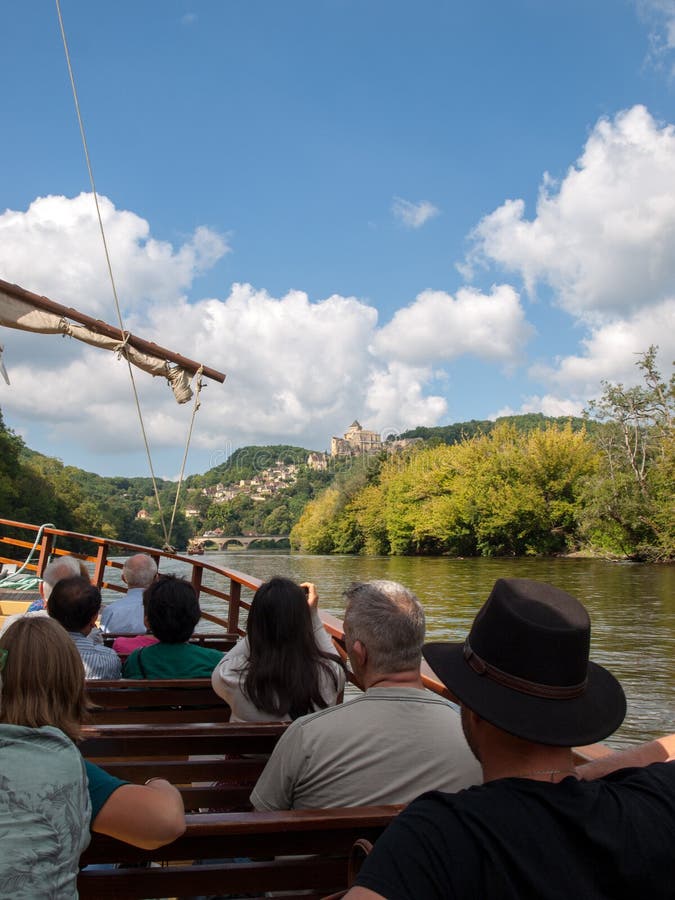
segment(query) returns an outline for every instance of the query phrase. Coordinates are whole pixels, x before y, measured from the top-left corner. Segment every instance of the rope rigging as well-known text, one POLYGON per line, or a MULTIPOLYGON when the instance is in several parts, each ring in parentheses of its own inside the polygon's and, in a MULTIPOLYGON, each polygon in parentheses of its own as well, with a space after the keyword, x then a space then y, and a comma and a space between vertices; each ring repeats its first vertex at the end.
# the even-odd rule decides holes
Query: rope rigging
MULTIPOLYGON (((126 343, 129 334, 125 328, 101 213, 85 131, 60 4, 60 0, 55 0, 58 19, 73 96, 78 123, 102 241, 118 322, 126 343)), ((169 528, 167 529, 162 506, 140 402, 132 367, 130 361, 125 357, 130 378, 136 408, 153 485, 153 489, 165 542, 164 549, 173 549, 170 543, 196 413, 200 406, 199 397, 202 387, 202 366, 195 375, 195 400, 191 419, 169 528)))

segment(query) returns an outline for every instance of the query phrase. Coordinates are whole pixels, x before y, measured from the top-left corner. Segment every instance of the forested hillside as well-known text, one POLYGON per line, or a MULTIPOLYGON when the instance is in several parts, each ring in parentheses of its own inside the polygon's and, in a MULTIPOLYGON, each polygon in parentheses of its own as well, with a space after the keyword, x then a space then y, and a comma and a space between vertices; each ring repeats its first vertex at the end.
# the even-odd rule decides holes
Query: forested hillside
POLYGON ((583 550, 653 560, 675 558, 675 436, 672 423, 675 410, 675 376, 666 384, 656 369, 654 347, 639 359, 644 384, 631 388, 606 383, 600 400, 589 405, 586 419, 562 423, 535 416, 500 420, 484 430, 478 421, 439 429, 417 429, 407 435, 425 437, 428 443, 401 456, 381 460, 378 468, 337 481, 307 507, 292 533, 292 546, 311 552, 324 553, 495 555, 551 554, 583 550))
MULTIPOLYGON (((316 553, 503 555, 566 553, 579 550, 654 560, 675 558, 675 432, 675 376, 665 383, 655 365, 654 347, 637 361, 644 381, 639 387, 605 384, 601 399, 590 404, 584 419, 550 419, 538 414, 510 417, 491 422, 472 421, 436 428, 419 428, 405 434, 423 440, 404 453, 331 459, 323 470, 307 466, 307 449, 285 445, 243 447, 204 474, 189 476, 183 487, 171 543, 183 549, 191 535, 220 529, 220 534, 291 534, 293 547, 316 553)), ((65 529, 108 536, 147 545, 164 543, 150 478, 104 478, 31 451, 4 425, 0 415, 0 515, 34 523, 50 521, 65 529)), ((168 520, 175 500, 176 483, 159 480, 159 497, 168 520)))

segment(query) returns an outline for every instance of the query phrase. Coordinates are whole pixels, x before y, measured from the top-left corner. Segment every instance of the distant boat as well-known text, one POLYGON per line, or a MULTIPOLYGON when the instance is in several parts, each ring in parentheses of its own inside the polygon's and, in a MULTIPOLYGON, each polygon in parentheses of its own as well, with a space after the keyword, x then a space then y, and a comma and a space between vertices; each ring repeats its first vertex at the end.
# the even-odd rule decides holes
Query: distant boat
POLYGON ((188 543, 187 551, 189 555, 203 555, 205 551, 205 546, 203 541, 195 539, 191 539, 188 543))

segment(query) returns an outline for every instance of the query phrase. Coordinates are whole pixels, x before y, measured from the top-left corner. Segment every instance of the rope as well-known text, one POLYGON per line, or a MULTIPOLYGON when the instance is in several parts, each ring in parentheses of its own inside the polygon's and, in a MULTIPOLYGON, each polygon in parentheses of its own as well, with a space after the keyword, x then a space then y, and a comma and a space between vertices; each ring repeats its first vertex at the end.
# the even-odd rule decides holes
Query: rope
POLYGON ((176 494, 169 529, 169 536, 172 532, 181 488, 190 444, 195 417, 197 412, 200 407, 199 396, 203 387, 203 382, 202 378, 203 366, 200 366, 195 377, 195 394, 192 414, 188 432, 182 464, 179 476, 176 494))
MULTIPOLYGON (((121 331, 125 334, 124 324, 102 219, 86 137, 70 56, 59 0, 55 0, 58 18, 74 100, 76 111, 89 177, 94 199, 99 226, 119 324, 121 331)), ((167 531, 158 489, 138 394, 131 364, 127 358, 126 360, 147 458, 151 475, 155 497, 166 544, 168 544, 170 535, 167 531)))
POLYGON ((55 527, 53 523, 46 523, 40 526, 35 540, 31 549, 25 561, 17 571, 3 579, 2 584, 5 585, 11 580, 16 578, 26 569, 30 562, 36 549, 42 538, 43 533, 46 528, 53 528, 55 527))

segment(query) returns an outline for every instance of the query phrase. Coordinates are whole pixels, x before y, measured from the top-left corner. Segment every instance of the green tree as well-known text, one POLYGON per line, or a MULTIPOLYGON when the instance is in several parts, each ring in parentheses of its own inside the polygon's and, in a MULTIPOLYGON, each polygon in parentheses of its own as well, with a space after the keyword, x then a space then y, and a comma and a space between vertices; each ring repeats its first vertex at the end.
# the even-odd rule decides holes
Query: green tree
POLYGON ((642 384, 631 387, 603 382, 603 393, 600 399, 589 404, 586 416, 598 425, 593 435, 602 453, 603 462, 597 478, 587 484, 585 528, 590 542, 610 550, 640 559, 672 558, 675 553, 675 534, 672 491, 675 397, 675 374, 665 383, 656 365, 656 346, 651 346, 635 363, 642 373, 642 384))

